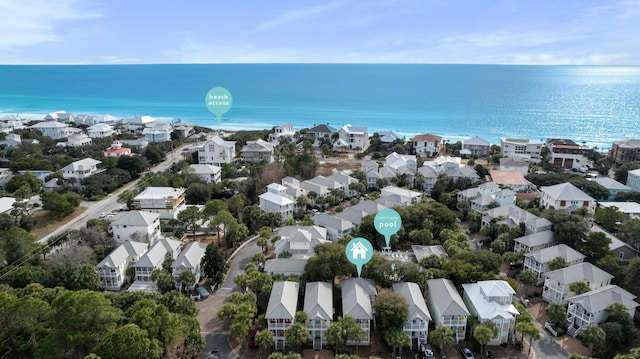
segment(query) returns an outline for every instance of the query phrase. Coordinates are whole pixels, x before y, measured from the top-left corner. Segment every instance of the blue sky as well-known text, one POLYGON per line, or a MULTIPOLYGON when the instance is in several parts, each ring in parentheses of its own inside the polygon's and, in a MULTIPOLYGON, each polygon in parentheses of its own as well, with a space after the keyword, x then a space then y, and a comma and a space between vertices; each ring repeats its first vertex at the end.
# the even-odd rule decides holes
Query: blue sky
POLYGON ((0 64, 209 63, 459 63, 540 64, 640 65, 640 0, 593 1, 589 0, 341 0, 314 1, 292 0, 154 0, 0 0, 0 64))

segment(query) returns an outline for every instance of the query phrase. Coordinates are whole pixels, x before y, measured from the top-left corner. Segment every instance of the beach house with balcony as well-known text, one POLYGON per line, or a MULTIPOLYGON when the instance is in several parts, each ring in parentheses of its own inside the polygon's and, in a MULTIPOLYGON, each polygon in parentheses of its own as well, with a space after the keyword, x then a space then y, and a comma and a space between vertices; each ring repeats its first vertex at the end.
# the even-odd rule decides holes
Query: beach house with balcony
POLYGON ((584 208, 593 213, 595 211, 596 201, 590 196, 569 182, 551 186, 540 186, 540 207, 547 209, 566 210, 564 211, 572 212, 581 208, 584 208))
POLYGON ((534 163, 540 162, 541 158, 541 150, 544 145, 542 142, 536 141, 532 141, 528 139, 506 138, 502 138, 501 141, 502 157, 506 157, 524 161, 534 163))
POLYGON ((389 208, 398 206, 405 207, 420 202, 423 194, 420 192, 410 190, 405 188, 401 188, 396 186, 387 186, 380 189, 380 197, 376 201, 381 204, 389 208))
POLYGON ((491 204, 496 204, 498 207, 511 205, 515 203, 515 192, 509 189, 504 189, 492 182, 486 182, 475 188, 471 188, 458 192, 457 199, 459 208, 464 203, 468 203, 470 210, 481 212, 485 211, 491 204))
POLYGON ((566 305, 568 298, 573 297, 577 294, 569 289, 572 284, 578 282, 585 282, 588 286, 590 291, 610 284, 614 276, 590 263, 584 262, 575 265, 548 272, 543 275, 545 276, 542 298, 549 303, 566 305))
POLYGON ((399 293, 404 299, 408 306, 408 312, 406 320, 403 326, 403 330, 408 334, 412 342, 412 348, 417 349, 422 344, 426 344, 427 342, 429 324, 432 319, 421 290, 418 284, 410 282, 401 282, 392 284, 393 291, 399 293))
POLYGON ((317 226, 324 227, 327 231, 327 239, 335 242, 336 241, 344 236, 353 232, 356 226, 351 222, 335 216, 324 213, 315 213, 311 218, 312 222, 317 226))
POLYGON ((68 180, 74 179, 78 184, 84 179, 96 174, 100 173, 104 171, 104 169, 99 169, 98 165, 102 163, 101 161, 90 158, 87 158, 73 162, 65 167, 61 168, 63 179, 68 180))
POLYGON ((160 215, 156 213, 141 211, 128 211, 123 212, 112 221, 111 226, 114 240, 118 245, 130 240, 152 244, 161 237, 160 219, 160 215))
POLYGON ((469 310, 451 280, 445 279, 432 279, 427 281, 427 300, 429 305, 430 313, 436 326, 443 326, 448 328, 452 331, 454 338, 456 344, 464 340, 466 336, 467 319, 470 315, 469 310))
POLYGON ((525 252, 530 252, 550 247, 555 246, 557 243, 555 239, 555 234, 549 230, 545 230, 547 231, 536 232, 520 237, 514 239, 514 253, 525 252))
POLYGON ((327 124, 319 124, 321 125, 316 125, 308 130, 308 134, 312 137, 317 145, 317 142, 326 138, 330 141, 332 136, 337 130, 327 124))
POLYGON ((194 281, 188 285, 188 290, 193 290, 200 279, 204 274, 201 265, 202 258, 204 257, 206 250, 207 244, 205 243, 195 241, 190 243, 182 250, 180 252, 178 256, 171 266, 172 274, 175 284, 175 288, 178 290, 182 290, 182 283, 178 282, 182 272, 187 271, 191 272, 194 276, 194 281))
POLYGON ((111 136, 115 134, 115 132, 113 126, 103 123, 97 123, 87 128, 87 132, 89 137, 92 138, 103 138, 111 136))
POLYGON ((279 213, 283 221, 293 216, 293 213, 295 205, 294 201, 286 197, 286 187, 278 184, 270 184, 267 191, 259 196, 259 206, 263 211, 271 213, 279 213), (275 187, 281 189, 272 190, 275 187))
POLYGON ((482 214, 482 227, 488 225, 494 221, 498 224, 505 224, 512 228, 524 224, 525 228, 525 234, 528 234, 551 230, 552 224, 548 219, 537 216, 513 204, 511 205, 498 207, 486 210, 482 214))
POLYGON ((263 140, 259 139, 255 141, 247 141, 246 145, 242 147, 241 152, 242 160, 247 163, 262 163, 260 162, 270 163, 274 162, 274 144, 263 140))
POLYGON ((154 118, 150 116, 137 116, 129 118, 123 118, 121 121, 121 126, 123 127, 124 131, 130 134, 141 134, 145 128, 150 128, 154 126, 158 121, 154 118))
POLYGON ((473 137, 462 141, 462 150, 466 150, 467 154, 471 156, 477 156, 480 158, 488 157, 490 149, 490 144, 485 140, 481 138, 477 137, 473 137))
POLYGON ((177 218, 178 213, 185 208, 185 196, 186 190, 183 188, 161 187, 147 187, 144 191, 133 198, 132 205, 133 209, 150 212, 157 213, 160 215, 160 220, 168 220, 177 218))
POLYGON ((72 128, 69 124, 56 121, 43 121, 28 127, 31 131, 35 130, 40 132, 43 136, 48 137, 54 139, 60 139, 65 138, 74 133, 80 131, 79 129, 72 128))
POLYGON ((180 252, 181 242, 176 240, 172 240, 164 238, 159 238, 148 250, 134 265, 135 271, 135 280, 142 282, 152 282, 151 277, 154 270, 161 267, 165 260, 170 259, 175 260, 180 252))
POLYGON ((551 163, 557 166, 569 169, 579 169, 581 168, 586 169, 588 156, 592 153, 591 149, 585 146, 581 146, 569 139, 548 139, 545 143, 545 145, 549 150, 551 157, 551 163))
POLYGON ((116 291, 120 290, 128 279, 126 273, 128 268, 134 263, 147 251, 149 244, 145 243, 130 241, 126 241, 121 244, 101 261, 96 266, 96 272, 99 278, 101 289, 116 291))
POLYGON ((636 296, 621 288, 615 285, 606 285, 593 290, 567 299, 567 333, 574 337, 580 334, 585 327, 591 325, 597 325, 606 321, 608 314, 607 309, 611 304, 618 303, 625 306, 631 318, 634 318, 636 309, 639 304, 634 300, 636 296))
POLYGON ((324 282, 308 282, 305 287, 305 292, 304 305, 303 309, 307 316, 306 328, 309 334, 308 342, 311 343, 314 350, 320 350, 327 345, 327 339, 325 333, 328 328, 332 323, 334 311, 333 302, 333 288, 332 284, 324 282))
POLYGON ((565 259, 569 266, 575 265, 584 261, 585 256, 581 253, 570 247, 564 244, 560 244, 553 246, 533 251, 525 254, 524 269, 529 269, 536 273, 538 278, 537 285, 541 285, 544 281, 544 274, 549 271, 549 264, 555 257, 561 257, 565 259))
POLYGON ((354 126, 347 124, 338 130, 337 132, 339 136, 338 140, 333 144, 334 149, 339 151, 347 149, 350 150, 357 150, 362 151, 366 150, 369 146, 369 140, 368 131, 367 127, 354 126))
POLYGON ((92 144, 92 139, 86 134, 82 132, 73 133, 68 136, 67 141, 63 142, 58 142, 56 145, 66 147, 80 147, 87 146, 92 144))
POLYGON ((215 183, 219 183, 221 180, 221 174, 222 168, 218 166, 211 165, 205 164, 192 164, 188 166, 193 170, 196 175, 206 183, 210 184, 215 183))
POLYGON ((357 343, 353 341, 347 341, 346 345, 366 345, 370 344, 371 328, 374 319, 373 304, 377 295, 377 290, 374 283, 371 280, 363 278, 350 278, 342 281, 341 283, 342 305, 343 315, 353 317, 357 324, 365 330, 365 338, 361 341, 357 343))
POLYGON ((464 301, 472 314, 476 315, 480 323, 489 322, 493 322, 498 329, 498 334, 487 343, 490 345, 499 345, 508 342, 517 317, 519 313, 512 302, 515 291, 507 281, 499 280, 488 280, 475 283, 462 284, 464 301))
POLYGON ((285 333, 293 324, 297 308, 299 287, 299 283, 288 281, 278 281, 273 283, 272 288, 265 315, 267 323, 267 329, 273 334, 275 347, 276 350, 284 350, 286 347, 286 340, 285 333))
POLYGON ((216 135, 202 145, 198 147, 198 164, 208 164, 217 166, 221 166, 225 164, 231 163, 236 159, 235 149, 236 141, 227 141, 223 139, 218 135, 216 135))
POLYGON ((640 139, 632 139, 626 140, 613 141, 612 146, 609 152, 609 157, 612 162, 617 165, 620 165, 631 162, 640 161, 640 139))
POLYGON ((270 133, 268 137, 268 141, 272 143, 278 143, 281 137, 294 139, 293 138, 296 132, 292 123, 287 123, 280 125, 273 128, 273 132, 270 133))
POLYGON ((439 153, 442 137, 440 136, 429 134, 421 134, 413 137, 411 141, 412 141, 413 153, 419 156, 425 155, 428 156, 433 156, 439 153))

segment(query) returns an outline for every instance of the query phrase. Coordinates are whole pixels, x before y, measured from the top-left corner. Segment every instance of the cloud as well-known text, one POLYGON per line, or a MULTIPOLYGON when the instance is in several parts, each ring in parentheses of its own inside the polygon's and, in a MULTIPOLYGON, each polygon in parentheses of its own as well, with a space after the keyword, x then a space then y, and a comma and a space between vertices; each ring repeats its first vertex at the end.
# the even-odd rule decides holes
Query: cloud
POLYGON ((85 20, 102 16, 95 10, 90 10, 86 7, 86 3, 79 0, 58 0, 54 1, 42 0, 31 0, 27 1, 0 1, 0 24, 2 24, 2 35, 0 39, 0 50, 15 51, 22 48, 38 45, 63 41, 64 37, 56 30, 61 23, 69 21, 85 20))
POLYGON ((255 26, 255 31, 263 31, 268 30, 286 25, 292 22, 299 21, 303 19, 333 10, 342 5, 338 2, 328 3, 328 4, 311 7, 294 9, 284 12, 272 19, 261 22, 255 26))

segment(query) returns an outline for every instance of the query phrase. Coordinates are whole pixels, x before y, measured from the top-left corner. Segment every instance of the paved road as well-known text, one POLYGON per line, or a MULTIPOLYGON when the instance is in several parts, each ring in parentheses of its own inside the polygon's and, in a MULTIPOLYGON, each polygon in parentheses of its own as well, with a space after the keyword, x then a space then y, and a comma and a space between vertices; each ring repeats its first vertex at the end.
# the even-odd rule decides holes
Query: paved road
POLYGON ((563 359, 568 357, 569 353, 564 349, 556 341, 551 335, 541 324, 534 320, 534 323, 540 330, 543 336, 542 339, 533 342, 532 352, 534 358, 554 359, 563 359))
POLYGON ((237 275, 244 272, 244 268, 251 260, 253 256, 261 250, 257 245, 257 235, 248 240, 248 242, 236 252, 235 256, 231 260, 230 267, 221 287, 214 292, 210 297, 203 301, 196 303, 199 310, 198 317, 200 324, 202 334, 205 340, 206 347, 201 354, 201 358, 206 359, 226 359, 239 358, 233 351, 228 342, 228 326, 223 321, 218 319, 217 313, 226 300, 229 295, 234 292, 239 292, 241 289, 235 285, 234 280, 237 275))
MULTIPOLYGON (((133 189, 137 184, 140 179, 138 179, 130 182, 113 193, 108 195, 104 199, 94 202, 83 202, 82 206, 87 207, 86 211, 70 221, 62 225, 46 236, 38 240, 39 243, 46 243, 50 238, 65 232, 70 229, 80 229, 86 226, 87 220, 99 217, 101 213, 107 213, 118 209, 123 205, 117 202, 118 195, 127 190, 133 189)), ((183 154, 182 149, 189 146, 185 144, 177 148, 173 151, 167 154, 165 161, 151 168, 149 172, 162 172, 166 170, 175 162, 182 158, 183 154)))

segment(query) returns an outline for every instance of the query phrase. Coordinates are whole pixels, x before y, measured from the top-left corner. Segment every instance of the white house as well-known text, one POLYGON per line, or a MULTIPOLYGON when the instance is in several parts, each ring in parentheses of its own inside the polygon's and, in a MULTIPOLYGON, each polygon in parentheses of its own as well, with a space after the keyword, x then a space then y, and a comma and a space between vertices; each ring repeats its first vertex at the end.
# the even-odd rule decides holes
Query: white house
POLYGON ((492 321, 498 329, 498 333, 496 337, 492 338, 487 344, 492 345, 499 345, 508 342, 511 331, 515 324, 516 316, 520 314, 512 303, 513 295, 516 293, 507 281, 499 280, 488 280, 475 283, 462 284, 464 301, 472 314, 476 315, 481 323, 492 321))
POLYGON ((326 228, 327 232, 327 238, 332 241, 336 241, 341 238, 348 234, 351 234, 355 228, 354 224, 341 218, 331 215, 324 213, 316 213, 311 217, 312 222, 316 225, 326 228))
POLYGON ((176 240, 172 240, 164 238, 159 238, 151 247, 134 265, 135 271, 135 280, 142 282, 152 282, 151 277, 154 270, 161 267, 165 260, 170 259, 175 260, 180 252, 181 242, 176 240))
POLYGON ((334 310, 333 303, 333 287, 331 283, 321 282, 307 282, 305 289, 304 307, 303 309, 307 316, 306 328, 309 334, 308 342, 311 343, 314 350, 321 350, 327 343, 325 332, 332 323, 334 310))
POLYGON ((150 116, 136 116, 131 118, 123 118, 121 121, 122 125, 127 132, 131 134, 141 134, 144 129, 148 127, 153 127, 157 123, 156 119, 150 116))
POLYGON ((348 124, 338 130, 339 138, 334 144, 334 149, 339 150, 347 149, 352 150, 359 150, 363 151, 367 149, 369 145, 369 140, 368 131, 366 127, 359 127, 348 124))
POLYGON ((207 164, 221 166, 224 164, 231 163, 235 160, 235 141, 225 141, 219 135, 214 136, 208 141, 198 148, 198 164, 207 164))
POLYGON ((192 164, 189 166, 197 176, 207 183, 211 184, 212 183, 219 183, 221 180, 221 172, 222 168, 218 166, 211 165, 205 164, 192 164))
POLYGON ((71 113, 69 113, 63 110, 59 110, 61 111, 52 112, 45 115, 44 120, 47 121, 52 121, 65 122, 69 123, 70 122, 74 122, 74 120, 75 116, 71 113))
POLYGON ((640 217, 640 204, 636 202, 598 202, 599 207, 617 207, 618 211, 624 213, 628 219, 631 219, 640 217))
POLYGON ((614 276, 590 263, 583 262, 574 265, 545 273, 545 277, 542 298, 549 303, 565 305, 568 298, 575 296, 577 294, 569 289, 572 284, 578 282, 585 282, 588 286, 590 291, 610 284, 614 276))
POLYGON ((132 204, 133 208, 137 210, 158 213, 161 220, 168 220, 177 218, 178 213, 185 208, 185 196, 186 190, 183 188, 161 187, 147 187, 144 191, 134 197, 132 204))
POLYGON ((304 270, 308 260, 307 258, 295 258, 279 258, 269 259, 265 261, 264 272, 272 276, 277 275, 281 275, 285 277, 294 276, 301 276, 304 272, 304 270))
POLYGON ((100 282, 100 287, 105 290, 111 290, 118 291, 127 280, 126 272, 130 265, 138 260, 148 249, 148 243, 143 243, 130 241, 126 241, 121 244, 101 261, 96 265, 96 269, 100 282))
POLYGON ((54 139, 59 139, 67 137, 71 134, 75 132, 69 124, 56 121, 42 121, 44 122, 39 122, 29 127, 29 129, 39 131, 43 136, 48 137, 54 139))
POLYGON ((553 246, 533 251, 525 254, 524 269, 529 269, 535 272, 537 275, 538 280, 537 285, 543 284, 544 278, 543 274, 549 271, 549 264, 555 257, 561 257, 565 259, 569 266, 583 262, 585 256, 581 253, 570 247, 564 244, 560 244, 553 246))
POLYGON ((506 138, 502 138, 501 141, 502 156, 534 163, 540 162, 541 158, 541 150, 544 144, 541 142, 535 141, 531 141, 527 139, 506 138))
POLYGON ((419 192, 410 190, 405 188, 401 188, 394 186, 386 186, 380 190, 380 197, 376 201, 387 207, 397 207, 395 206, 405 207, 420 202, 423 194, 419 192))
POLYGON ((422 135, 417 135, 412 138, 413 150, 416 155, 426 155, 430 156, 435 155, 439 153, 440 145, 443 137, 435 135, 429 134, 420 134, 422 135))
POLYGON ((607 308, 612 304, 617 303, 623 304, 627 309, 630 316, 634 318, 636 309, 639 304, 633 300, 637 297, 616 285, 607 285, 596 289, 567 299, 568 304, 567 309, 567 320, 568 326, 567 333, 575 337, 587 326, 591 325, 595 325, 605 322, 608 316, 607 308))
POLYGON ((374 319, 373 304, 377 295, 377 290, 374 284, 371 280, 363 278, 351 278, 341 281, 342 307, 343 316, 349 316, 355 319, 356 323, 365 330, 365 339, 357 343, 352 341, 347 341, 347 345, 356 345, 354 344, 368 345, 370 341, 371 324, 374 319))
POLYGON ((525 226, 525 234, 528 234, 551 230, 552 224, 548 219, 535 216, 535 215, 515 205, 508 205, 485 210, 482 214, 482 225, 483 227, 490 224, 494 219, 497 224, 505 224, 512 228, 513 227, 518 226, 523 222, 525 226))
POLYGON ((193 289, 200 279, 204 274, 201 265, 202 258, 205 256, 207 245, 208 244, 196 241, 194 242, 190 242, 180 253, 176 259, 172 264, 171 267, 176 289, 181 290, 183 285, 179 282, 180 274, 184 271, 190 271, 194 276, 194 281, 189 284, 189 289, 193 289))
POLYGON ((280 239, 274 243, 274 251, 277 257, 286 252, 295 258, 309 258, 315 255, 314 249, 317 245, 330 242, 327 239, 327 233, 326 229, 318 226, 302 226, 296 225, 294 226, 286 226, 279 229, 277 233, 280 237, 280 239))
POLYGON ((335 133, 337 130, 327 124, 319 124, 321 125, 316 125, 308 130, 309 135, 313 138, 314 138, 314 142, 317 142, 321 140, 327 138, 325 139, 330 140, 333 133, 335 133))
POLYGON ((80 147, 93 144, 92 143, 92 139, 84 133, 73 133, 68 136, 66 142, 60 142, 56 145, 60 145, 68 147, 80 147))
POLYGON ((123 145, 121 141, 117 139, 113 139, 111 146, 108 149, 104 151, 104 156, 107 157, 112 157, 129 156, 133 155, 131 148, 123 147, 123 145))
POLYGON ((571 212, 581 208, 585 208, 591 212, 595 210, 596 201, 590 196, 572 184, 570 183, 561 183, 561 184, 550 186, 540 186, 540 206, 547 209, 552 208, 558 210, 565 210, 571 212))
POLYGON ((460 208, 462 203, 468 202, 470 209, 478 212, 482 212, 487 209, 488 206, 495 203, 498 207, 503 206, 511 205, 515 203, 515 193, 509 189, 504 189, 492 182, 486 182, 475 188, 471 188, 458 192, 457 196, 458 206, 460 208))
POLYGON ((514 239, 514 253, 523 252, 530 252, 545 248, 551 247, 556 245, 557 243, 555 240, 555 234, 549 230, 545 230, 547 231, 542 231, 528 234, 524 236, 520 237, 514 239))
POLYGON ((102 138, 111 136, 115 134, 114 128, 110 125, 103 123, 97 123, 87 128, 87 132, 89 137, 92 138, 102 138))
POLYGON ((544 145, 549 149, 551 157, 551 163, 557 166, 570 169, 586 168, 587 162, 587 158, 591 151, 589 148, 579 145, 572 140, 568 139, 548 139, 544 145))
POLYGON ((111 225, 114 241, 119 244, 132 240, 153 244, 156 240, 160 238, 161 232, 159 214, 145 211, 129 211, 123 212, 115 218, 111 225))
POLYGON ((399 293, 404 299, 408 306, 408 315, 402 329, 409 335, 412 340, 412 348, 419 348, 421 343, 426 345, 427 341, 429 324, 432 319, 421 290, 418 284, 410 282, 403 282, 399 283, 394 283, 392 287, 394 292, 399 293))
POLYGON ((98 169, 97 165, 101 164, 103 162, 90 158, 86 158, 81 160, 76 161, 62 168, 61 170, 64 180, 73 179, 80 181, 91 176, 104 171, 104 169, 98 169))
POLYGON ((192 133, 194 129, 194 125, 191 123, 182 120, 179 120, 171 122, 172 130, 179 134, 184 138, 186 138, 192 133))
POLYGON ((266 212, 275 213, 279 213, 283 221, 293 216, 293 213, 295 202, 284 196, 280 195, 270 192, 265 192, 259 196, 259 204, 261 209, 266 212))
POLYGON ((279 281, 273 283, 271 293, 265 315, 267 322, 267 329, 273 334, 276 350, 284 350, 286 346, 286 340, 285 333, 293 324, 297 307, 299 287, 299 283, 288 281, 279 281))
POLYGON ((449 328, 452 332, 456 344, 464 340, 466 336, 466 332, 467 318, 471 315, 467 307, 452 281, 447 279, 432 279, 427 281, 428 292, 427 297, 431 314, 436 326, 443 326, 449 328))
POLYGON ((274 127, 273 132, 269 134, 268 139, 269 142, 276 143, 283 137, 293 138, 296 132, 292 123, 287 123, 279 126, 274 127))
POLYGON ((467 139, 462 142, 462 149, 466 150, 470 153, 468 154, 477 156, 481 158, 489 156, 490 147, 490 143, 485 140, 481 138, 477 137, 473 137, 471 138, 467 139))

